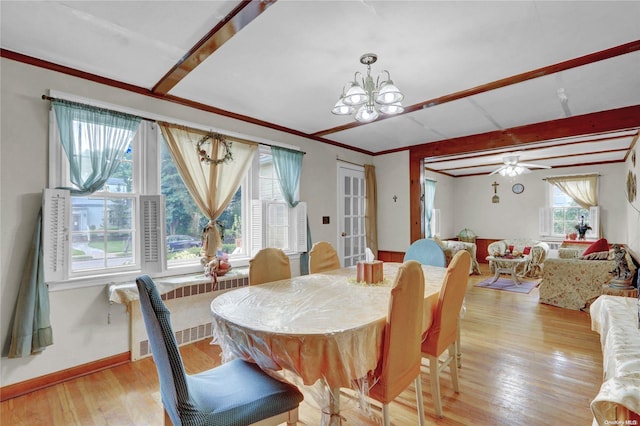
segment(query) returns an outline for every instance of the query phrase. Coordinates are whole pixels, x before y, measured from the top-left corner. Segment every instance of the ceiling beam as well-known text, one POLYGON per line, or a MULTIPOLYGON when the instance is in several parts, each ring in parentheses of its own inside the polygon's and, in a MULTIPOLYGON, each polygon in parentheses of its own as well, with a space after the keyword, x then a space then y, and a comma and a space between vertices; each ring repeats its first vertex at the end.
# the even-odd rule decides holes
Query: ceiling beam
POLYGON ((252 1, 250 0, 244 0, 237 6, 221 21, 200 40, 173 66, 171 70, 160 79, 153 88, 151 92, 162 95, 165 95, 193 70, 203 62, 214 52, 250 23, 277 0, 252 1))
POLYGON ((640 128, 640 105, 626 107, 544 122, 521 126, 500 131, 496 131, 456 138, 409 147, 411 158, 421 158, 475 152, 507 147, 517 147, 524 144, 563 138, 640 128))
MULTIPOLYGON (((403 113, 395 115, 383 115, 374 122, 395 117, 464 98, 548 75, 608 59, 640 50, 640 39, 635 41, 554 64, 522 73, 464 90, 428 100, 406 107, 403 113)), ((323 136, 371 123, 362 123, 354 121, 346 124, 325 130, 313 133, 314 136, 323 136)))

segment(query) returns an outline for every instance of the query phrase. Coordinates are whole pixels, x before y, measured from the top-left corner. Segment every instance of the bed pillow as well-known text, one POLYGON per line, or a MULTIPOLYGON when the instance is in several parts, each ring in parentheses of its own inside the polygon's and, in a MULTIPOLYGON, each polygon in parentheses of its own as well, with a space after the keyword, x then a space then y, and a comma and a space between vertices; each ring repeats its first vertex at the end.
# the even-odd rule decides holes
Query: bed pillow
POLYGON ((583 257, 588 255, 592 253, 599 252, 609 251, 609 245, 606 239, 602 238, 593 243, 584 251, 582 255, 583 257))

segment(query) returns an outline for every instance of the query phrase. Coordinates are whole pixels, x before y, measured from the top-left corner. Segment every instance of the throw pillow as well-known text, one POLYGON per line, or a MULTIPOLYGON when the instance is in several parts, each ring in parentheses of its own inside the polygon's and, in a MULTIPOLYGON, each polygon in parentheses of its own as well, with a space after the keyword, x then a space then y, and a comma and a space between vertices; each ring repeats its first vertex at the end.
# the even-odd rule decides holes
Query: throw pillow
POLYGON ((582 258, 584 260, 607 260, 609 256, 609 251, 607 250, 608 251, 595 252, 585 255, 587 256, 583 255, 582 258))
POLYGON ((531 247, 527 246, 525 246, 522 252, 524 255, 528 255, 531 251, 531 247))
POLYGON ((596 252, 600 252, 607 251, 608 253, 609 248, 609 244, 605 238, 601 238, 595 242, 590 245, 583 253, 583 257, 589 254, 596 252))

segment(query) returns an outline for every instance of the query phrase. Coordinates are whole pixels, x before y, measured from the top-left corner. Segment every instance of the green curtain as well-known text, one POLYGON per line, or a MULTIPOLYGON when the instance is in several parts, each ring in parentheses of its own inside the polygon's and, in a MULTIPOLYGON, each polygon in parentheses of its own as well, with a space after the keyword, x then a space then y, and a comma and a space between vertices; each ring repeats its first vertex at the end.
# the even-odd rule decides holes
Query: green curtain
POLYGON ((49 300, 47 288, 44 284, 44 272, 41 225, 42 221, 42 210, 39 211, 37 222, 18 295, 8 357, 17 358, 39 353, 43 351, 45 347, 53 344, 52 331, 49 318, 49 300))
MULTIPOLYGON (((302 168, 303 152, 275 146, 271 146, 271 151, 273 158, 275 171, 279 181, 282 192, 288 204, 291 208, 295 207, 299 202, 298 196, 299 192, 300 179, 302 168)), ((301 275, 308 275, 308 253, 311 248, 311 242, 309 225, 307 217, 307 252, 301 254, 300 259, 300 271, 301 275)))
POLYGON ((102 188, 118 166, 137 130, 141 121, 139 117, 95 107, 62 100, 53 100, 52 102, 60 134, 61 141, 70 165, 70 179, 74 187, 69 188, 73 195, 83 195, 90 194, 102 188))
POLYGON ((431 233, 431 222, 434 206, 435 195, 436 185, 436 181, 428 179, 425 179, 424 188, 425 186, 425 191, 424 206, 425 210, 426 220, 425 232, 426 238, 432 238, 433 236, 431 233))
MULTIPOLYGON (((86 195, 101 189, 118 166, 138 128, 141 121, 139 117, 95 107, 62 100, 52 100, 62 144, 70 164, 70 179, 74 187, 68 188, 73 195, 86 195)), ((42 235, 42 208, 38 216, 32 244, 23 275, 15 308, 9 353, 10 358, 23 357, 41 352, 53 342, 49 316, 49 297, 44 278, 42 235)))

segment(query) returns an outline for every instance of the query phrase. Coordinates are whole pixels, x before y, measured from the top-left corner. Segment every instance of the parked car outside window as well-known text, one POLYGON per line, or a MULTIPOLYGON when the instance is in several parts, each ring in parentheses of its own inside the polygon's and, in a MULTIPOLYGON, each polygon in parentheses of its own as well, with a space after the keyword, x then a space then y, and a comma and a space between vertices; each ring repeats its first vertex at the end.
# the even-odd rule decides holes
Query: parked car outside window
POLYGON ((167 247, 169 251, 173 251, 182 250, 195 247, 200 247, 202 243, 200 239, 187 235, 171 235, 166 237, 167 243, 167 247))

